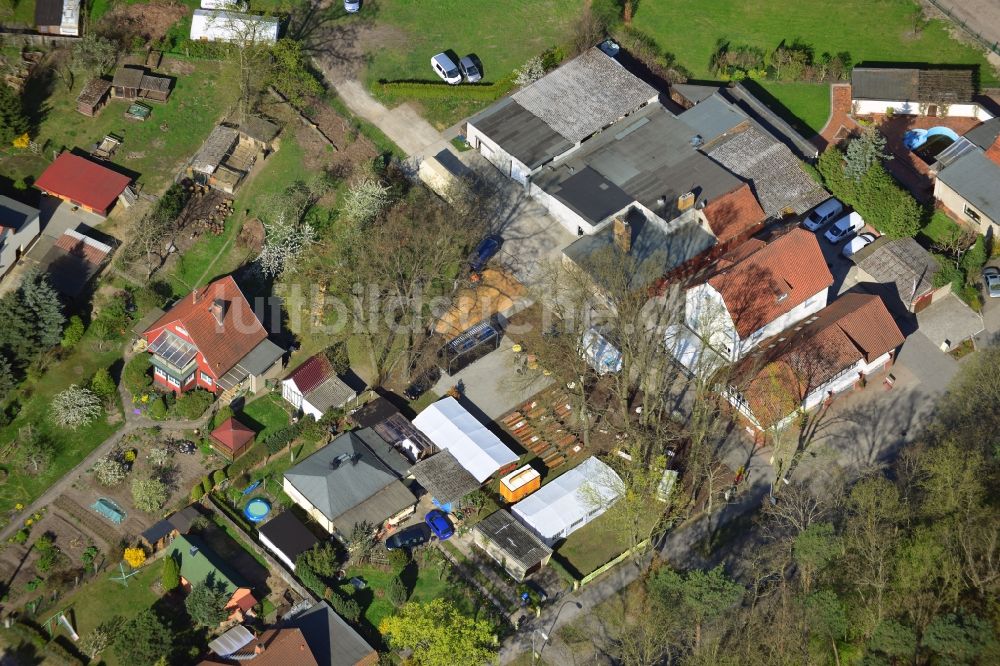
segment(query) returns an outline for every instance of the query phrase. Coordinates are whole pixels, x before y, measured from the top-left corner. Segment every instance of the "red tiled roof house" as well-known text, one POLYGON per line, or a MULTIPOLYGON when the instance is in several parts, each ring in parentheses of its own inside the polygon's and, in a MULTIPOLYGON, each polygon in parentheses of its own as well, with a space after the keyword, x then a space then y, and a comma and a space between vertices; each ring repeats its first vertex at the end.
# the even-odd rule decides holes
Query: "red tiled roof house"
POLYGON ((684 344, 668 339, 668 345, 680 361, 693 370, 705 347, 713 350, 721 362, 735 362, 763 340, 789 328, 825 307, 827 303, 827 293, 833 281, 815 234, 801 229, 794 229, 768 244, 752 238, 717 260, 716 271, 700 284, 687 290, 685 300, 685 323, 674 333, 684 344))
POLYGON ((265 379, 278 376, 284 351, 268 340, 267 332, 232 277, 227 276, 194 291, 179 301, 142 334, 152 355, 155 382, 178 393, 199 387, 212 392, 237 390, 244 387, 255 393, 263 387, 265 379))
POLYGON ((230 417, 210 433, 210 437, 213 447, 228 460, 233 461, 247 451, 253 443, 255 431, 234 418, 230 417))
POLYGON ((869 376, 891 367, 896 350, 904 341, 904 337, 880 298, 874 295, 853 293, 841 296, 830 305, 805 320, 804 325, 765 340, 736 364, 726 398, 757 429, 784 427, 799 410, 810 410, 836 395, 863 384, 869 376))
POLYGON ((117 199, 131 182, 129 177, 68 152, 63 152, 56 159, 41 175, 35 183, 36 187, 51 196, 61 199, 90 212, 106 217, 117 199))

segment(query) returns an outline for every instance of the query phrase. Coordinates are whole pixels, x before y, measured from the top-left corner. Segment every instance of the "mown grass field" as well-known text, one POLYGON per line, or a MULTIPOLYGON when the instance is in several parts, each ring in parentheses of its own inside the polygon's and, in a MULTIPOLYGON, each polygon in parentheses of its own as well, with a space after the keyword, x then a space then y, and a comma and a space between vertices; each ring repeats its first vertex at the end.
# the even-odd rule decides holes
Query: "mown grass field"
MULTIPOLYGON (((840 0, 836 2, 817 2, 809 0, 714 0, 708 3, 697 0, 646 1, 639 3, 634 22, 635 27, 651 36, 697 79, 711 79, 710 58, 720 40, 736 45, 744 44, 771 51, 783 41, 800 39, 814 48, 816 54, 849 51, 854 62, 904 62, 978 65, 983 84, 995 84, 998 79, 981 50, 952 39, 947 21, 929 21, 917 35, 913 34, 913 15, 916 5, 912 0, 840 0)), ((820 129, 828 114, 829 104, 818 91, 804 87, 766 84, 766 88, 807 126, 820 129)))
POLYGON ((806 137, 818 132, 825 126, 830 110, 830 88, 828 84, 761 81, 755 83, 763 89, 763 94, 759 94, 757 90, 753 91, 762 101, 780 115, 806 137))
MULTIPOLYGON (((506 0, 499 2, 456 0, 378 0, 376 19, 378 23, 392 27, 397 34, 389 36, 382 48, 372 49, 367 75, 369 85, 380 80, 439 80, 430 66, 430 57, 449 48, 460 57, 471 53, 477 55, 483 64, 484 81, 496 81, 505 77, 532 57, 567 40, 570 27, 579 15, 584 0, 506 0)), ((430 121, 444 128, 486 105, 457 99, 424 102, 425 114, 430 121)), ((386 99, 390 103, 403 100, 386 99)))

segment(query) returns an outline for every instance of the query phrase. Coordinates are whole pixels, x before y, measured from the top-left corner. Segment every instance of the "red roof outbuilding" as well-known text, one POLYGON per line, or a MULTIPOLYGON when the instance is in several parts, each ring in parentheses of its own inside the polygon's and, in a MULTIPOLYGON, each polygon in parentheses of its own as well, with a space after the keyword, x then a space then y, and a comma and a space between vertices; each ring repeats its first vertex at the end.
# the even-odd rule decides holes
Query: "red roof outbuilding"
POLYGON ((107 214, 117 198, 131 182, 131 178, 109 169, 87 159, 64 151, 41 175, 34 184, 38 189, 102 215, 107 214))
POLYGON ((326 356, 321 353, 311 357, 301 364, 287 379, 291 380, 302 394, 306 395, 334 374, 332 365, 326 356))
POLYGON ((212 439, 233 453, 240 453, 255 436, 255 432, 250 428, 234 418, 230 417, 219 426, 211 432, 212 439))

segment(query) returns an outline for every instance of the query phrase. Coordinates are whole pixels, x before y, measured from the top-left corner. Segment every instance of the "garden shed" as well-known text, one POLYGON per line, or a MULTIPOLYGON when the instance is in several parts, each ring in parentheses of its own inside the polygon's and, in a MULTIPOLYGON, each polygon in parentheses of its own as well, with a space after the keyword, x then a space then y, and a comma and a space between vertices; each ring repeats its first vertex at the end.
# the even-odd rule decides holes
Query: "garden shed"
POLYGON ((230 417, 211 432, 210 436, 213 448, 228 460, 233 461, 247 451, 253 443, 256 432, 233 417, 230 417))
POLYGON ((170 96, 172 80, 168 77, 158 76, 149 72, 143 67, 123 65, 116 72, 112 82, 112 97, 128 100, 148 100, 162 102, 166 102, 170 96))
POLYGON ((596 457, 590 457, 575 468, 559 476, 526 498, 512 506, 512 512, 547 544, 551 546, 601 515, 616 502, 623 488, 623 482, 614 470, 596 457))
POLYGON ((107 102, 112 83, 102 78, 93 78, 84 86, 77 98, 77 111, 82 114, 89 117, 94 117, 107 102))
POLYGON ((260 542, 280 559, 290 570, 295 571, 297 557, 319 543, 318 539, 298 517, 290 510, 286 510, 258 528, 260 542))
POLYGON ((499 564, 518 582, 547 564, 551 557, 553 551, 527 528, 519 522, 506 509, 495 512, 476 524, 472 531, 473 542, 499 564))

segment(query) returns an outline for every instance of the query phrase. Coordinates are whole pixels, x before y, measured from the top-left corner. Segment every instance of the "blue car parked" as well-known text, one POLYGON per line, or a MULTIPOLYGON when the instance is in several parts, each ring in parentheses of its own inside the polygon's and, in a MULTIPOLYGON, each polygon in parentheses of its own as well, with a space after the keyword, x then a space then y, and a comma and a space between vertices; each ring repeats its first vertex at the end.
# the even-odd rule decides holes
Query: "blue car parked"
POLYGON ((442 510, 434 509, 426 514, 425 521, 435 535, 441 540, 445 540, 451 537, 454 533, 454 529, 447 516, 442 510))
POLYGON ((469 263, 471 271, 478 274, 499 251, 502 245, 503 241, 502 237, 497 234, 491 234, 482 240, 469 258, 469 263))

